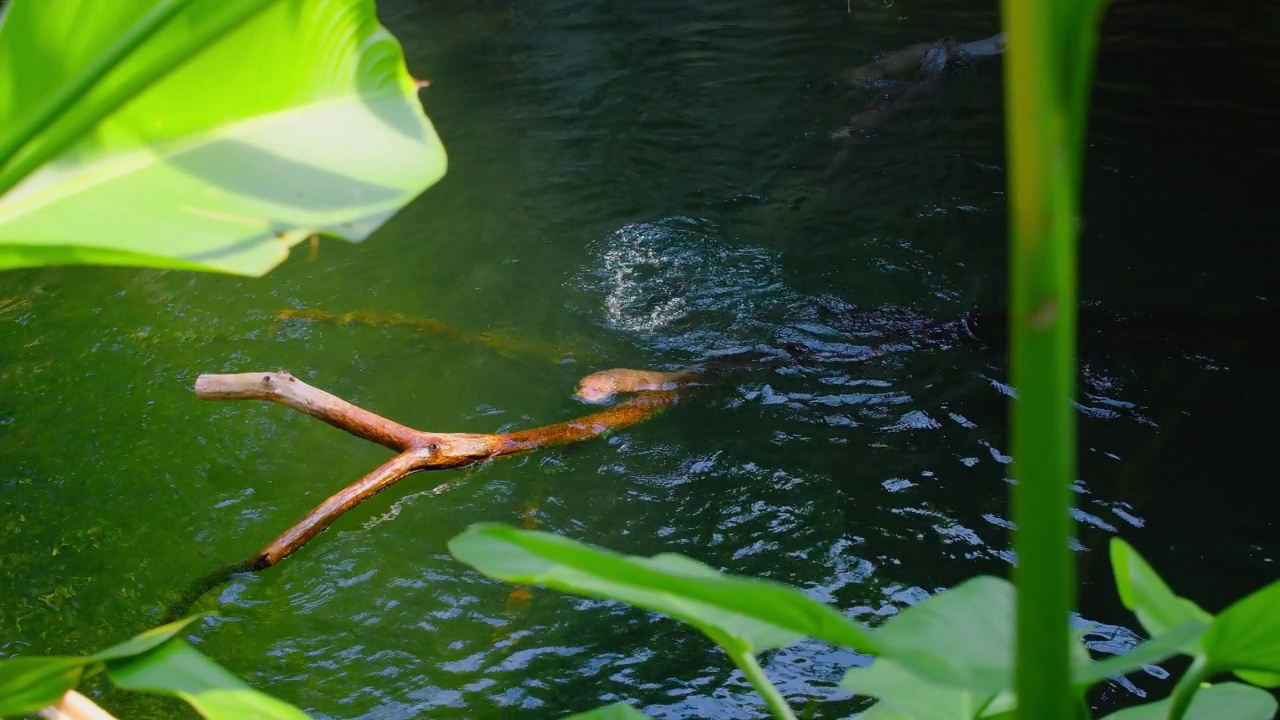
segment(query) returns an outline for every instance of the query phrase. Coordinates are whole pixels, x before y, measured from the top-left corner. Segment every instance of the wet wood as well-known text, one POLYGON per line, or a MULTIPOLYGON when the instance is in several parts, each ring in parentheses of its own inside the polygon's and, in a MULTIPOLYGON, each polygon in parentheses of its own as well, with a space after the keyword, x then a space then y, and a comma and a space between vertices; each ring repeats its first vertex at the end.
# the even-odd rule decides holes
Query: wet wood
POLYGON ((357 436, 397 451, 406 451, 422 441, 422 433, 367 411, 324 391, 308 385, 285 371, 220 375, 201 374, 195 382, 194 391, 197 397, 207 400, 259 399, 278 403, 290 407, 357 436))
MULTIPOLYGON (((512 433, 444 433, 415 430, 364 409, 297 379, 286 371, 200 376, 193 387, 198 398, 209 400, 263 400, 284 405, 367 440, 395 450, 398 454, 354 483, 335 493, 246 561, 210 575, 199 595, 220 583, 236 571, 260 570, 273 566, 308 543, 349 510, 415 472, 461 468, 489 460, 582 441, 646 420, 679 399, 679 384, 670 383, 653 390, 642 391, 623 403, 576 419, 512 433)), ((633 392, 630 384, 616 392, 633 392)))
POLYGON ((69 690, 62 697, 57 704, 43 708, 38 714, 47 720, 117 720, 115 717, 88 698, 74 690, 69 690))

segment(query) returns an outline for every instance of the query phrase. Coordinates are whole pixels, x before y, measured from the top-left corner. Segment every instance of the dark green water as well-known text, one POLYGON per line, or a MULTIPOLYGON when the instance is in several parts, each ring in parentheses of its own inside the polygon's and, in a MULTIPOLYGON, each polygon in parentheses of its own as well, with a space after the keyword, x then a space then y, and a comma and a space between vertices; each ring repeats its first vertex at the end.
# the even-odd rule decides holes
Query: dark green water
MULTIPOLYGON (((0 655, 92 651, 154 624, 166 602, 208 569, 245 558, 325 497, 385 459, 385 451, 272 405, 198 402, 189 391, 196 374, 286 368, 314 384, 419 428, 447 431, 518 430, 583 414, 570 392, 579 376, 606 367, 674 367, 728 350, 796 343, 815 351, 803 364, 743 370, 656 420, 602 440, 459 472, 418 475, 354 511, 296 556, 261 576, 240 578, 200 604, 223 615, 197 633, 203 649, 257 685, 324 718, 555 717, 623 698, 662 718, 758 717, 764 712, 725 657, 692 630, 636 610, 536 590, 526 612, 506 612, 507 589, 450 560, 444 542, 474 521, 516 521, 532 505, 540 528, 632 553, 683 552, 730 571, 792 582, 870 624, 972 575, 1010 570, 1004 351, 911 328, 1003 305, 1006 233, 999 58, 958 66, 935 96, 897 116, 825 181, 834 149, 827 139, 865 99, 840 100, 825 79, 877 53, 947 34, 974 40, 996 31, 995 7, 965 2, 841 2, 433 4, 384 1, 384 20, 406 45, 411 71, 434 82, 423 98, 450 151, 450 175, 360 247, 325 241, 314 263, 302 251, 263 280, 82 267, 1 274, 0 288, 0 655), (513 354, 400 329, 285 323, 272 333, 272 315, 285 308, 394 313, 441 320, 467 333, 499 333, 562 347, 555 355, 513 354)), ((1278 11, 1263 2, 1226 12, 1198 4, 1123 4, 1111 14, 1102 48, 1085 199, 1082 296, 1103 326, 1082 333, 1078 507, 1083 619, 1098 625, 1089 642, 1100 654, 1124 649, 1138 640, 1111 587, 1105 542, 1118 533, 1146 552, 1178 590, 1214 610, 1275 577, 1279 542, 1268 487, 1274 471, 1274 233, 1278 11)), ((834 687, 844 670, 865 658, 805 642, 766 656, 767 672, 812 718, 848 717, 862 705, 834 687)), ((1094 694, 1106 708, 1167 692, 1175 662, 1094 694)), ((178 706, 109 694, 102 699, 124 717, 166 717, 178 706)))

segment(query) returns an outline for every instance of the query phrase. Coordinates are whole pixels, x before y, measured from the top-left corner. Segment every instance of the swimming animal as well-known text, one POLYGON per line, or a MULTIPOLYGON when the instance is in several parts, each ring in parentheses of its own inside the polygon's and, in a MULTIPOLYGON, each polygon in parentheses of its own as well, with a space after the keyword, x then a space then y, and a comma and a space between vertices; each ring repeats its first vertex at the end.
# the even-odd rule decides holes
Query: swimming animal
POLYGON ((943 38, 936 41, 916 44, 882 56, 874 62, 842 71, 838 77, 839 84, 845 88, 846 95, 867 84, 887 85, 881 94, 864 109, 853 116, 848 126, 832 133, 832 139, 842 141, 842 149, 828 173, 841 165, 853 146, 861 142, 866 132, 881 126, 894 112, 934 92, 945 77, 945 71, 958 58, 998 55, 1004 51, 1006 35, 1002 32, 981 40, 960 44, 949 38, 943 38))
POLYGON ((617 368, 595 372, 582 378, 577 385, 575 397, 581 401, 596 404, 611 402, 617 394, 648 392, 674 392, 678 395, 688 388, 706 384, 708 380, 736 368, 788 364, 797 362, 814 354, 811 350, 799 344, 783 342, 774 350, 752 350, 716 355, 698 364, 677 371, 666 371, 617 368))

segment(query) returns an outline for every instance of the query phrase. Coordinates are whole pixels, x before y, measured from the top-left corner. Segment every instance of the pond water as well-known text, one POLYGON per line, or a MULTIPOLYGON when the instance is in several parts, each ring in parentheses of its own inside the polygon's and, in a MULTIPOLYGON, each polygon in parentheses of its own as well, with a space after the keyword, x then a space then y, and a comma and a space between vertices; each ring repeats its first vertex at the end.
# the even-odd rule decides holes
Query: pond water
MULTIPOLYGON (((952 68, 937 93, 895 116, 837 166, 830 137, 869 96, 840 97, 829 78, 880 53, 944 35, 977 40, 999 29, 993 3, 843 2, 382 2, 385 23, 405 43, 411 71, 434 82, 422 97, 450 152, 450 175, 359 247, 323 240, 313 261, 305 247, 265 279, 100 268, 34 269, 0 276, 0 655, 91 651, 150 626, 181 589, 212 568, 247 557, 324 498, 384 460, 386 451, 274 405, 198 402, 189 390, 198 373, 288 369, 309 382, 420 429, 487 432, 535 427, 586 413, 570 395, 578 377, 606 367, 675 368, 732 350, 805 347, 803 361, 742 367, 654 420, 593 441, 457 472, 418 474, 355 510, 280 567, 236 579, 197 605, 222 614, 198 632, 201 648, 245 678, 321 718, 555 717, 624 699, 663 719, 761 717, 764 709, 724 655, 691 629, 641 611, 535 589, 526 608, 508 604, 509 588, 450 560, 444 542, 473 522, 535 520, 537 527, 633 554, 679 551, 729 571, 789 582, 871 624, 972 575, 1009 572, 1007 373, 1001 344, 923 330, 976 309, 997 318, 1003 307, 1006 253, 1001 58, 979 58, 952 68), (337 325, 276 318, 293 309, 409 316, 447 322, 451 336, 373 324, 337 325)), ((1083 334, 1078 499, 1081 618, 1097 653, 1119 652, 1137 642, 1136 625, 1115 599, 1105 543, 1118 533, 1148 555, 1176 588, 1213 610, 1277 577, 1275 512, 1260 496, 1273 475, 1275 273, 1270 257, 1276 120, 1278 9, 1263 1, 1226 13, 1200 3, 1120 3, 1107 22, 1091 129, 1082 251, 1083 334)), ((867 659, 811 641, 765 655, 764 667, 806 718, 847 718, 865 704, 834 687, 844 670, 867 659)), ((1173 662, 1094 692, 1095 706, 1111 708, 1168 692, 1173 662)), ((126 718, 182 715, 179 705, 107 692, 102 699, 126 718)))

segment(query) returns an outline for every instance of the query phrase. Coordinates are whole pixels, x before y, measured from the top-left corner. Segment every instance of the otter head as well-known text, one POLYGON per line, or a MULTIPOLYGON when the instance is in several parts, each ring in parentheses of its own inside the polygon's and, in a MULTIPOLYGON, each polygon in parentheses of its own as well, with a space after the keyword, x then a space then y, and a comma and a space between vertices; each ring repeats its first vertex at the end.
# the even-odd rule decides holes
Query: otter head
POLYGON ((612 371, 598 371, 579 380, 574 397, 584 402, 598 404, 608 402, 618 391, 618 385, 617 380, 612 371))

